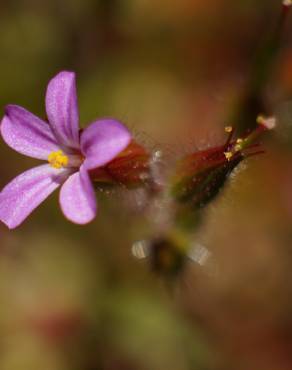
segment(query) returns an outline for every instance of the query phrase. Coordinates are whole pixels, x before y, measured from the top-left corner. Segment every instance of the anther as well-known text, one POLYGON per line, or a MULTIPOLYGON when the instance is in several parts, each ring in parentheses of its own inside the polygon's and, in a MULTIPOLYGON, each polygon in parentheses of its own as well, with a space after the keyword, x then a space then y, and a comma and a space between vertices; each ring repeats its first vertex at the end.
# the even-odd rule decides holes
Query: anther
POLYGON ((229 151, 228 152, 224 152, 224 154, 227 160, 230 161, 233 155, 233 153, 229 151))
POLYGON ((236 141, 236 145, 234 146, 234 150, 237 152, 242 150, 243 146, 243 144, 242 146, 244 140, 242 138, 238 138, 236 141))
POLYGON ((48 159, 49 164, 54 168, 59 169, 67 166, 69 161, 68 157, 65 155, 64 154, 62 150, 57 150, 59 151, 52 152, 49 154, 48 159))

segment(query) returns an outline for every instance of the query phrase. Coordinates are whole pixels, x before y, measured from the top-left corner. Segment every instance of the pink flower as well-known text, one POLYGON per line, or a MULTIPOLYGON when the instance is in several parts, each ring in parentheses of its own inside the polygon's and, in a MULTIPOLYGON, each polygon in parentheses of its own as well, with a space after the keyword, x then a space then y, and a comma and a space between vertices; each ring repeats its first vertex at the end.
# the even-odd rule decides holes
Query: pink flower
POLYGON ((47 123, 21 107, 13 105, 6 106, 5 115, 1 123, 1 133, 4 140, 10 147, 24 155, 49 162, 31 169, 21 174, 9 183, 2 191, 0 195, 0 220, 6 224, 11 229, 16 227, 24 221, 30 213, 56 189, 61 185, 60 198, 60 206, 65 216, 71 221, 78 224, 85 224, 93 220, 96 215, 97 207, 95 195, 88 171, 104 166, 108 163, 127 147, 131 140, 131 135, 126 127, 116 120, 110 119, 96 120, 83 131, 79 131, 79 118, 75 80, 75 74, 71 72, 61 72, 50 81, 46 93, 46 109, 48 120, 47 123))

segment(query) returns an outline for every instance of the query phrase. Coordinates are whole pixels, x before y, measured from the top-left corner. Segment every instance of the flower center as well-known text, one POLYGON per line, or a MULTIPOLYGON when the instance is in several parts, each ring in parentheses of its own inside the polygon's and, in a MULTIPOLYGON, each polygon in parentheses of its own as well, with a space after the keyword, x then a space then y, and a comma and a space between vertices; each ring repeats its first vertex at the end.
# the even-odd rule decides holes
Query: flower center
POLYGON ((49 164, 54 168, 59 169, 67 166, 69 162, 69 160, 68 156, 65 155, 62 150, 57 150, 59 151, 52 152, 49 154, 48 159, 49 164))

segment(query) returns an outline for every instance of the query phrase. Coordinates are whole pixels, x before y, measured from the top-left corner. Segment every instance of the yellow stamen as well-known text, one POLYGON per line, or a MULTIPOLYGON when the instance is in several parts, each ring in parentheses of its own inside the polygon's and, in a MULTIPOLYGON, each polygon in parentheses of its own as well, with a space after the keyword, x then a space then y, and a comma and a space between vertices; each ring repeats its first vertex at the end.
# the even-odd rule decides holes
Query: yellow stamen
POLYGON ((67 156, 65 155, 64 154, 62 150, 57 150, 59 151, 52 152, 49 154, 48 159, 49 164, 54 168, 59 169, 68 165, 69 160, 67 156))
POLYGON ((264 124, 265 120, 265 117, 261 115, 259 115, 256 120, 257 123, 260 124, 264 124))
POLYGON ((233 155, 233 153, 229 151, 228 152, 224 152, 224 154, 227 160, 230 161, 233 155))
POLYGON ((226 134, 227 133, 231 133, 233 129, 233 127, 231 126, 226 126, 225 129, 226 134))
POLYGON ((239 138, 236 140, 236 145, 234 146, 234 150, 237 152, 242 150, 243 146, 242 143, 243 145, 243 139, 239 138))

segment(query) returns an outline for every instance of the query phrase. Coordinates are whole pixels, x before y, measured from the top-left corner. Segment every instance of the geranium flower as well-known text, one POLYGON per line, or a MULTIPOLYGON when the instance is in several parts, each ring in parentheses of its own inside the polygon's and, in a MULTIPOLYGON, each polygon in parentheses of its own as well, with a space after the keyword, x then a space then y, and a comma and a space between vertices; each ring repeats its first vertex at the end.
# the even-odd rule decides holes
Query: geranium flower
POLYGON ((95 121, 82 132, 79 128, 79 117, 74 73, 65 71, 60 73, 49 82, 46 94, 46 108, 48 123, 42 120, 23 108, 15 105, 6 106, 5 115, 1 123, 1 133, 4 140, 10 147, 22 154, 38 159, 47 161, 48 163, 31 169, 23 173, 10 182, 2 191, 0 195, 0 220, 12 229, 21 224, 34 209, 38 206, 56 189, 61 185, 60 198, 60 206, 65 216, 71 221, 78 224, 85 224, 93 220, 97 211, 97 207, 94 189, 89 176, 89 171, 103 166, 108 163, 127 147, 131 140, 131 136, 127 128, 118 121, 111 119, 103 119, 95 121))

